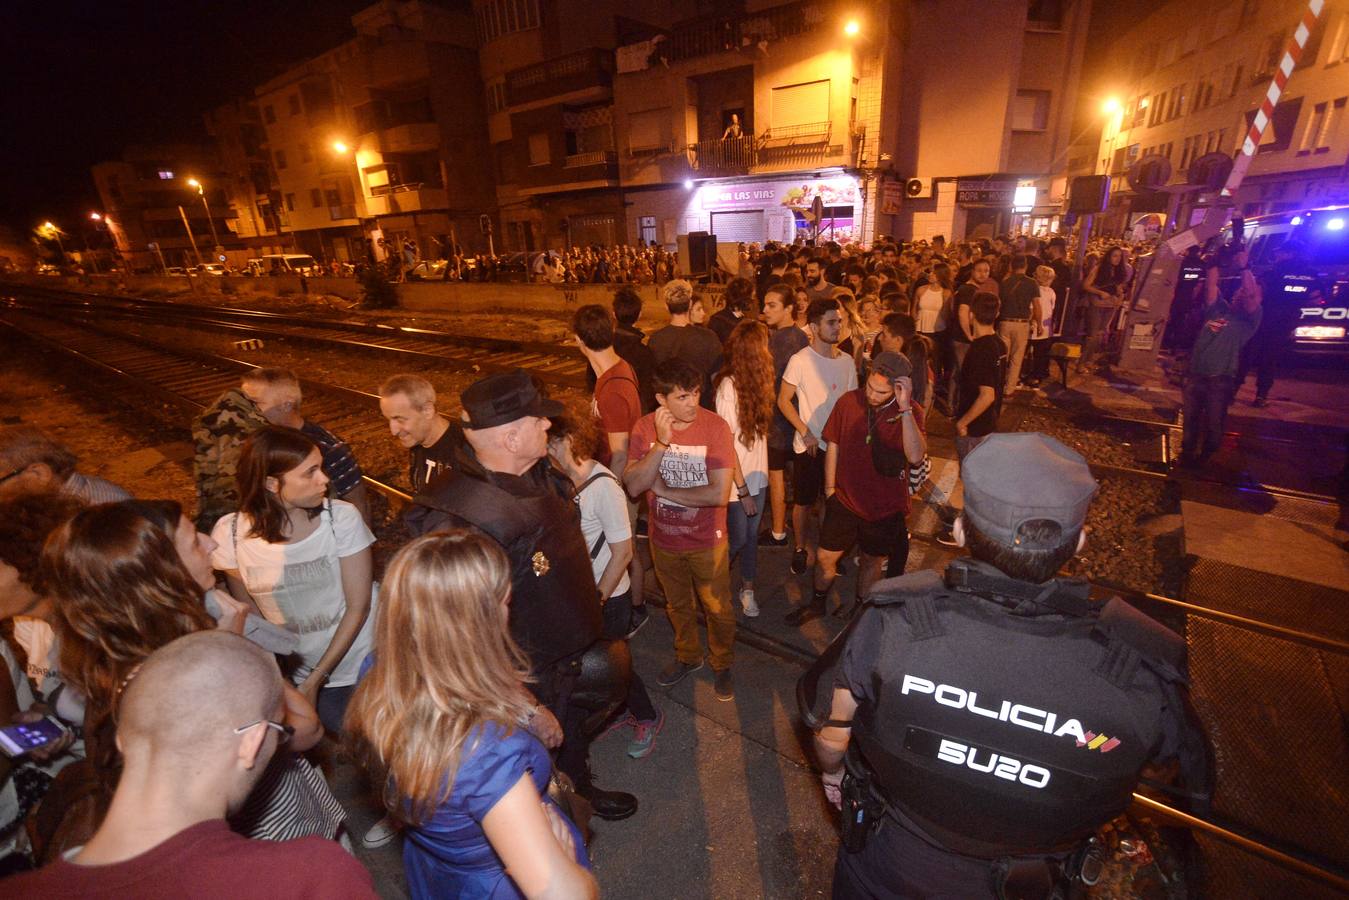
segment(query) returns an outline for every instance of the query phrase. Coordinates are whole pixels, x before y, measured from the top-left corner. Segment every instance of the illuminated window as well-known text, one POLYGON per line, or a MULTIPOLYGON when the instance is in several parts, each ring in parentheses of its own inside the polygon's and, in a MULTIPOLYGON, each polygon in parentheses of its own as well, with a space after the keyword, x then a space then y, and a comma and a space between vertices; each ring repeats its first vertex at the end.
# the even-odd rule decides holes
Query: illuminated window
POLYGON ((170 170, 158 170, 157 174, 160 180, 173 180, 175 176, 174 172, 170 170))

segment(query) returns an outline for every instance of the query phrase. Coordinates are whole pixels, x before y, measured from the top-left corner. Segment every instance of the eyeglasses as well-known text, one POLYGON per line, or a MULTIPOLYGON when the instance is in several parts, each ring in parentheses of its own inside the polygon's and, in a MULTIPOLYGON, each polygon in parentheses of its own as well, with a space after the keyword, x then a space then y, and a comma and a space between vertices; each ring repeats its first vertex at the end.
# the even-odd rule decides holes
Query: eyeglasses
POLYGON ((274 729, 279 733, 278 744, 281 745, 287 743, 291 738, 295 731, 294 727, 289 725, 268 720, 260 720, 238 727, 233 730, 236 735, 240 735, 251 729, 263 724, 270 729, 274 729))

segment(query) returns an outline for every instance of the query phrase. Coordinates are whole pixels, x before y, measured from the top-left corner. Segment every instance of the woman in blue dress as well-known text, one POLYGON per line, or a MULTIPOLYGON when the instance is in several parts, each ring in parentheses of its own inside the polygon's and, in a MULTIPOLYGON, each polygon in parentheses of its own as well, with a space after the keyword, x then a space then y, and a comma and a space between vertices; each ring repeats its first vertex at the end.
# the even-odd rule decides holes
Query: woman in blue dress
POLYGON ((385 575, 376 621, 374 663, 352 696, 345 727, 375 771, 387 772, 385 803, 391 814, 405 823, 404 862, 411 895, 416 898, 591 898, 599 895, 580 834, 546 796, 552 765, 547 750, 530 728, 552 739, 556 720, 535 706, 524 686, 529 664, 506 630, 510 598, 509 564, 502 550, 488 538, 459 529, 424 536, 406 545, 392 560, 385 575))

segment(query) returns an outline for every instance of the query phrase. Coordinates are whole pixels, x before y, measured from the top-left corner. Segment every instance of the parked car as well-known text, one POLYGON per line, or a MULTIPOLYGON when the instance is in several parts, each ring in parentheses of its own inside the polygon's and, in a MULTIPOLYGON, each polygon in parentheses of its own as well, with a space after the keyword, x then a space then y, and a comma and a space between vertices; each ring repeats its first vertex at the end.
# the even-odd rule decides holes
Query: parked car
POLYGON ((270 254, 248 260, 245 274, 257 276, 288 275, 296 275, 315 276, 320 274, 320 266, 310 254, 270 254))
POLYGON ((441 281, 446 279, 446 270, 449 262, 445 260, 421 260, 405 274, 408 281, 441 281))
POLYGON ((181 266, 171 266, 166 269, 166 274, 170 276, 181 277, 188 277, 188 272, 186 268, 181 266))
POLYGON ((207 263, 196 267, 193 274, 198 274, 210 276, 222 277, 230 273, 223 264, 215 263, 207 263))

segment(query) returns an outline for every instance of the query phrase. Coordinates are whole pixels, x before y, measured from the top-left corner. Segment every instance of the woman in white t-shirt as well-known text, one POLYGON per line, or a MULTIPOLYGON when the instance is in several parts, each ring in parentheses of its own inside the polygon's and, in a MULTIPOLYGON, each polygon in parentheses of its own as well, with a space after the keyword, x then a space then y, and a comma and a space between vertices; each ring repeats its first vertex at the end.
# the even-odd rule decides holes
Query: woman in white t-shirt
POLYGON ((1033 305, 1029 337, 1030 362, 1028 378, 1024 379, 1031 387, 1037 387, 1050 376, 1049 366, 1053 335, 1056 294, 1052 286, 1056 274, 1051 267, 1042 265, 1037 268, 1035 275, 1039 289, 1039 298, 1033 305))
POLYGON ((212 534, 217 546, 212 557, 213 566, 224 573, 233 597, 253 603, 265 619, 299 636, 298 663, 291 675, 301 694, 315 704, 325 728, 340 734, 343 715, 356 683, 361 662, 371 649, 373 615, 371 550, 374 538, 355 506, 341 500, 326 500, 328 477, 322 472, 320 448, 298 430, 270 425, 253 434, 243 446, 237 476, 241 509, 218 520, 212 534))
MULTIPOLYGON (((602 609, 603 637, 609 640, 625 640, 631 629, 631 584, 627 570, 635 552, 627 499, 619 480, 607 467, 592 458, 590 448, 596 447, 600 436, 598 420, 588 413, 571 411, 567 415, 552 417, 548 443, 550 460, 573 482, 582 535, 589 550, 602 609)), ((616 714, 610 729, 627 726, 634 727, 634 735, 626 752, 634 759, 648 757, 665 718, 654 706, 635 668, 632 672, 626 706, 616 714)))
POLYGON ((757 563, 758 532, 765 505, 768 467, 767 438, 773 421, 774 401, 774 368, 769 346, 769 331, 762 323, 746 319, 737 324, 728 338, 723 353, 723 365, 715 380, 715 409, 731 428, 737 459, 734 475, 737 498, 728 504, 729 553, 733 560, 738 553, 742 583, 740 601, 746 617, 756 617, 759 611, 754 592, 757 563))

